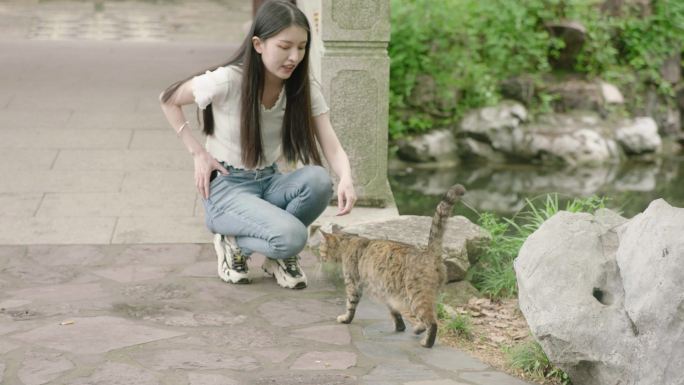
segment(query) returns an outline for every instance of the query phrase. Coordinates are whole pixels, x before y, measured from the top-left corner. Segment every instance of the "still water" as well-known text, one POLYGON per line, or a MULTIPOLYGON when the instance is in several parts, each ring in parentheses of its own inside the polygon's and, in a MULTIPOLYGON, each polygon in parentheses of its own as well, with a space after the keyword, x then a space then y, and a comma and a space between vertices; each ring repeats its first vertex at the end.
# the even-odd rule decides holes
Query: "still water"
POLYGON ((608 198, 607 207, 620 212, 624 217, 631 217, 645 209, 652 200, 662 198, 675 207, 684 207, 684 155, 651 162, 634 162, 598 167, 564 168, 524 165, 460 164, 452 168, 420 169, 405 165, 395 166, 389 171, 389 178, 400 215, 432 215, 436 205, 447 188, 456 183, 462 183, 468 191, 462 204, 457 206, 453 212, 475 220, 478 212, 492 212, 503 216, 510 217, 525 207, 526 199, 542 201, 548 193, 557 193, 563 208, 568 200, 595 195, 608 198))

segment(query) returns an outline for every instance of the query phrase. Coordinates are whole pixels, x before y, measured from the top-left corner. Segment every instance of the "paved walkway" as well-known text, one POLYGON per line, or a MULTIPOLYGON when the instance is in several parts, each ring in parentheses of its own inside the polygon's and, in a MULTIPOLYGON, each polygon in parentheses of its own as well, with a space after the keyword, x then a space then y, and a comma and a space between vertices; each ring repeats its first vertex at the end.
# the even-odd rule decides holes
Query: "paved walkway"
POLYGON ((362 301, 355 321, 349 325, 337 324, 333 319, 344 311, 341 288, 336 286, 338 275, 320 267, 313 256, 305 254, 302 262, 310 278, 310 287, 302 291, 285 290, 277 286, 272 278, 262 276, 259 267, 264 257, 256 256, 250 263, 254 284, 237 286, 223 283, 216 276, 213 250, 209 245, 185 244, 162 245, 56 246, 0 246, 0 384, 44 384, 104 385, 113 384, 155 385, 160 384, 270 384, 465 385, 525 385, 520 381, 492 370, 486 365, 457 350, 437 345, 432 350, 420 347, 418 338, 409 332, 395 333, 385 309, 367 300, 362 301))
MULTIPOLYGON (((365 299, 354 324, 347 326, 333 322, 344 307, 336 273, 326 274, 311 254, 304 254, 304 264, 312 285, 304 291, 283 290, 259 273, 260 257, 252 259, 253 286, 228 286, 216 278, 213 252, 192 181, 192 160, 166 124, 156 98, 168 84, 201 69, 224 62, 236 46, 251 9, 241 0, 183 2, 27 1, 0 2, 0 170, 0 383, 4 385, 73 384, 312 384, 515 385, 524 383, 495 371, 464 353, 438 345, 430 350, 422 348, 410 333, 393 333, 385 308, 365 299)), ((381 212, 358 209, 343 221, 361 221, 373 215, 392 215, 392 209, 381 212)))

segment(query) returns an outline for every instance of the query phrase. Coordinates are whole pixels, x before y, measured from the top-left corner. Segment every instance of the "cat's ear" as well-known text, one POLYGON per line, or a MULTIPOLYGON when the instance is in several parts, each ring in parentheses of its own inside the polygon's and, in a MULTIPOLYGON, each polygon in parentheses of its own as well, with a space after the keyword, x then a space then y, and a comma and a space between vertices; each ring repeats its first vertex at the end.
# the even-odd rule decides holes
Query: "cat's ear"
POLYGON ((338 234, 342 233, 342 227, 336 224, 332 224, 332 234, 338 234))

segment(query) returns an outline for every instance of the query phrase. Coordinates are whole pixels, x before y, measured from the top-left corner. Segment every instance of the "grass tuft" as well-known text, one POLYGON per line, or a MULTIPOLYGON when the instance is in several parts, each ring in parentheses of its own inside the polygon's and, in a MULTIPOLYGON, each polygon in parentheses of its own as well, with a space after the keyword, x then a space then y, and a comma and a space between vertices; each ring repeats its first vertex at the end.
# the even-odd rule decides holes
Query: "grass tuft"
POLYGON ((560 369, 553 366, 544 352, 540 344, 535 341, 529 341, 526 343, 509 348, 507 348, 505 352, 509 361, 509 365, 513 368, 521 370, 527 374, 538 377, 547 378, 556 378, 564 385, 570 385, 572 384, 567 374, 560 369))
MULTIPOLYGON (((550 194, 540 199, 526 200, 526 206, 518 213, 511 218, 502 218, 490 213, 479 213, 479 225, 491 235, 492 240, 478 263, 470 269, 467 277, 480 292, 493 298, 511 298, 517 296, 517 283, 513 266, 513 262, 526 239, 534 232, 547 220, 560 211, 559 194, 550 194)), ((605 208, 606 198, 593 196, 587 198, 575 199, 566 203, 564 210, 571 212, 585 212, 592 213, 601 208, 605 208)))
POLYGON ((473 335, 473 327, 471 319, 469 315, 463 315, 459 314, 452 318, 446 325, 446 329, 458 335, 467 339, 472 339, 473 335))

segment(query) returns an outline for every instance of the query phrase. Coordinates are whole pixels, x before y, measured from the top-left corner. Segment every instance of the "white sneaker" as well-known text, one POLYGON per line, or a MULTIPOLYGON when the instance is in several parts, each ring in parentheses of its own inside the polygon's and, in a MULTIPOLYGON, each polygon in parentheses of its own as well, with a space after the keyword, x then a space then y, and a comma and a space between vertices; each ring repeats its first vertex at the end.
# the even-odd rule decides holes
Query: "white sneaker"
POLYGON ((245 284, 250 283, 248 272, 247 258, 242 255, 239 248, 235 242, 234 237, 230 237, 219 234, 215 234, 214 241, 214 245, 217 256, 217 265, 218 275, 221 280, 230 283, 245 284))
POLYGON ((266 258, 265 262, 263 263, 262 268, 266 273, 275 277, 277 282, 281 287, 295 289, 303 289, 307 287, 307 279, 305 274, 298 263, 299 256, 294 256, 283 259, 276 259, 266 258))

